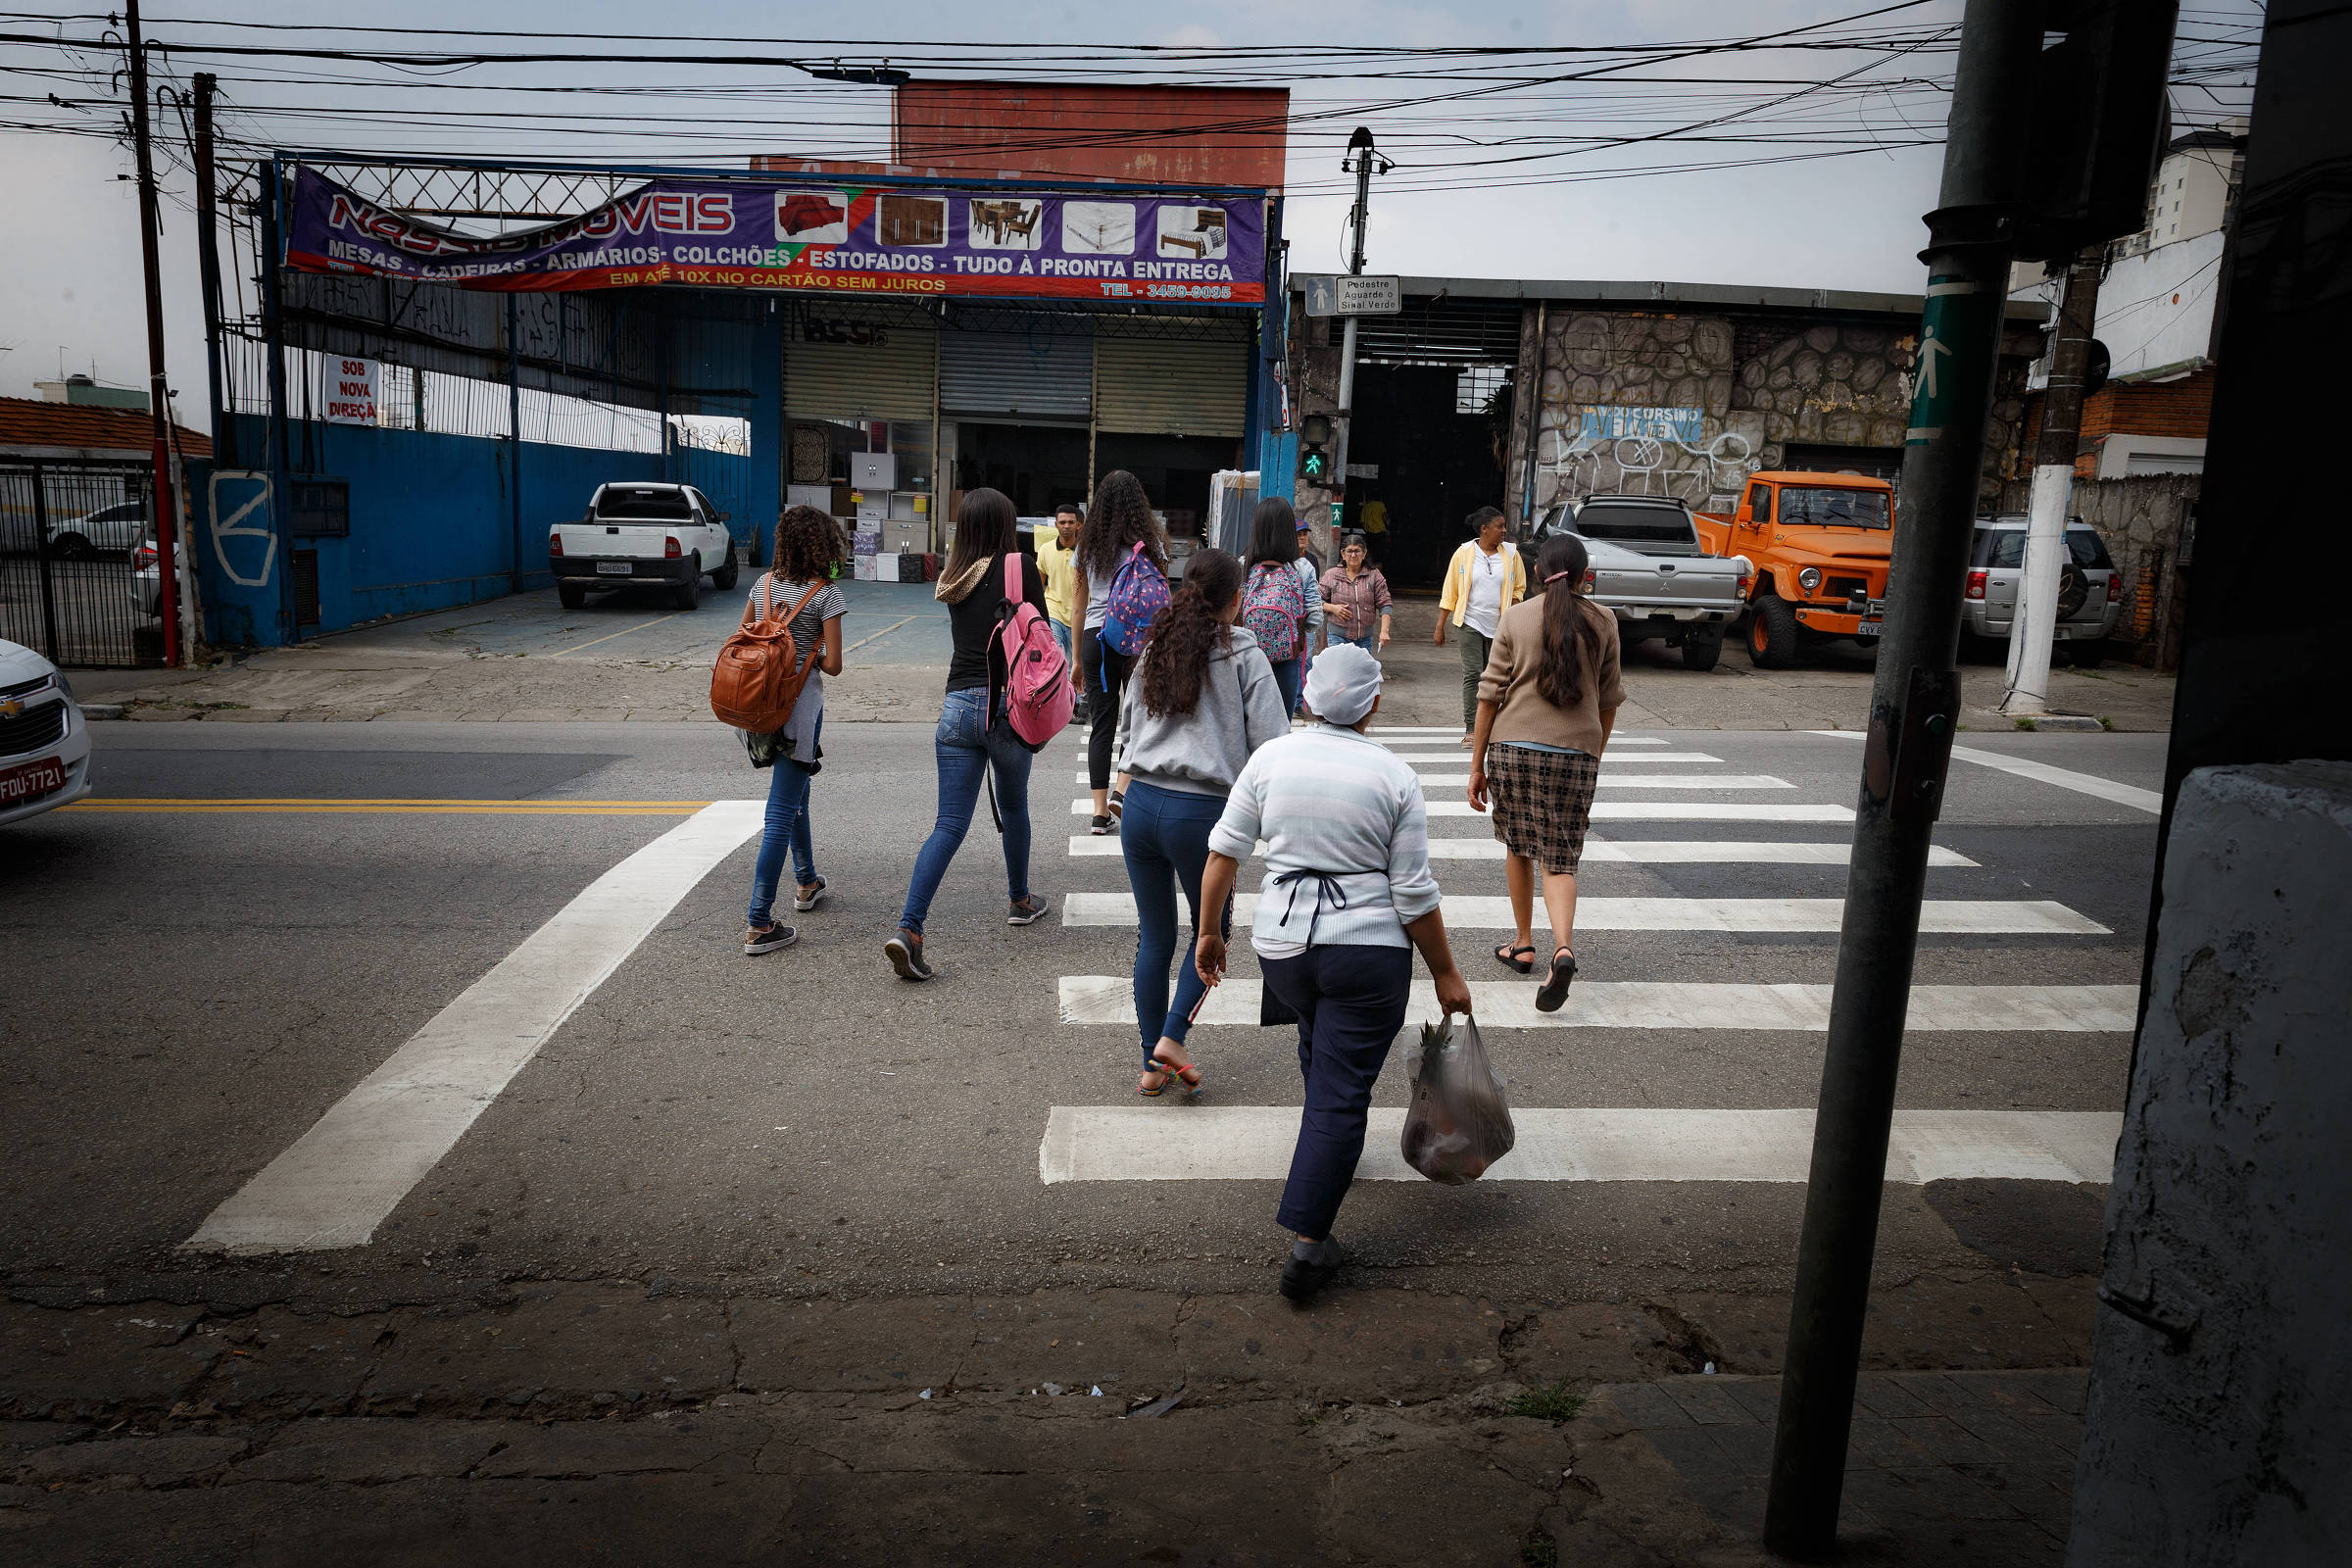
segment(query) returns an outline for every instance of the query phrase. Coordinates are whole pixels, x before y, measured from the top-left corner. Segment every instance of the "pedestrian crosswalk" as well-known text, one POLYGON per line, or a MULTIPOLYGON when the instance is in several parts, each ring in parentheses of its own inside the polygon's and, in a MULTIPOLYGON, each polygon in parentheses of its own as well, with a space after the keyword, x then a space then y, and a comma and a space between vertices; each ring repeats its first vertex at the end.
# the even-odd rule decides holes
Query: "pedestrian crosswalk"
MULTIPOLYGON (((1687 733, 1614 735, 1602 764, 1581 877, 1575 929, 1597 937, 1561 1011, 1536 1012, 1534 979, 1472 979, 1472 1005, 1499 1059, 1508 1060, 1510 1031, 1624 1032, 1632 1040, 1674 1031, 1825 1033, 1835 992, 1815 961, 1800 980, 1772 981, 1769 942, 1787 937, 1815 958, 1840 929, 1858 759, 1826 741, 1834 790, 1755 768, 1758 753, 1716 731, 1702 748, 1687 733), (1665 950, 1666 978, 1611 979, 1605 933, 1689 933, 1697 945, 1665 950), (1730 890, 1705 886, 1710 866, 1743 878, 1730 890), (1688 893, 1658 876, 1702 877, 1688 893)), ((2137 986, 2096 982, 2116 972, 2110 962, 2068 974, 2071 954, 2104 953, 2115 932, 2058 898, 2000 896, 2034 890, 2027 878, 1986 885, 1979 858, 1941 843, 1931 850, 1930 874, 1971 880, 1929 887, 1920 932, 1964 944, 1911 994, 1906 1032, 1922 1037, 2128 1035, 2134 1025, 2137 986)), ((1810 1110, 1615 1110, 1514 1106, 1520 1144, 1489 1180, 1802 1180, 1809 1152, 1810 1110)), ((1126 1105, 1053 1107, 1039 1156, 1045 1182, 1282 1176, 1298 1125, 1295 1106, 1195 1106, 1179 1114, 1126 1105)), ((2116 1134, 2110 1112, 1906 1111, 1897 1128, 1888 1180, 1930 1180, 1954 1175, 2103 1182, 2116 1134)), ((1366 733, 1413 766, 1425 789, 1431 853, 1449 931, 1487 933, 1516 928, 1503 881, 1505 851, 1466 798, 1468 757, 1453 727, 1378 726, 1366 733)), ((1066 838, 1075 887, 1057 900, 1061 924, 1073 932, 1136 930, 1138 914, 1114 832, 1066 838)), ((1062 974, 1057 1013, 1063 1026, 1135 1034, 1132 981, 1119 972, 1062 974)), ((1237 892, 1231 975, 1203 1001, 1198 1027, 1255 1029, 1261 1002, 1246 934, 1258 895, 1237 892)), ((1376 1112, 1360 1177, 1404 1179, 1394 1112, 1376 1112)), ((1436 1016, 1436 995, 1418 966, 1407 1017, 1436 1016)), ((1473 976, 1490 935, 1455 938, 1456 957, 1473 976)), ((1071 814, 1092 812, 1091 797, 1079 796, 1071 814)), ((1761 755, 1789 759, 1786 740, 1761 755)), ((1549 923, 1539 898, 1532 924, 1549 923)))

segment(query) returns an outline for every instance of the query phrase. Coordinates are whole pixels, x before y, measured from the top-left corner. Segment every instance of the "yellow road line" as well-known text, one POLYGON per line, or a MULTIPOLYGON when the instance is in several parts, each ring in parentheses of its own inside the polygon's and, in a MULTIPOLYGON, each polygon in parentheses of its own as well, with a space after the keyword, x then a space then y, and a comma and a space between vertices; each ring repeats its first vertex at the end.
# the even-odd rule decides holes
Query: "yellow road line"
MULTIPOLYGON (((596 646, 677 617, 682 612, 659 617, 559 652, 551 657, 559 658, 596 646)), ((617 582, 623 579, 613 579, 617 582)))
POLYGON ((892 632, 916 618, 916 615, 909 614, 845 648, 844 654, 851 652, 892 632))
POLYGON ((84 800, 63 809, 88 812, 220 814, 276 812, 289 813, 486 814, 543 815, 691 815, 710 803, 695 801, 645 801, 641 802, 354 799, 122 799, 84 800))

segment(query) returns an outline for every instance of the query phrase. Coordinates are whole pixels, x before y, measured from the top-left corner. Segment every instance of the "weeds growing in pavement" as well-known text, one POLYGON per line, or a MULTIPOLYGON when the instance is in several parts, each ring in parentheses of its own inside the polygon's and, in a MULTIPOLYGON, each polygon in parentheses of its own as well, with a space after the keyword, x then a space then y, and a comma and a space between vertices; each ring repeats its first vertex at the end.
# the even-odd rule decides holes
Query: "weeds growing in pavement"
POLYGON ((1558 1422, 1572 1419, 1580 1410, 1584 1400, 1582 1396, 1569 1392, 1565 1377, 1553 1383, 1531 1389, 1514 1398, 1509 1407, 1509 1413, 1518 1417, 1558 1422))
POLYGON ((1558 1545, 1555 1539, 1539 1527, 1526 1538, 1521 1548, 1520 1561, 1529 1568, 1556 1568, 1559 1562, 1558 1545))

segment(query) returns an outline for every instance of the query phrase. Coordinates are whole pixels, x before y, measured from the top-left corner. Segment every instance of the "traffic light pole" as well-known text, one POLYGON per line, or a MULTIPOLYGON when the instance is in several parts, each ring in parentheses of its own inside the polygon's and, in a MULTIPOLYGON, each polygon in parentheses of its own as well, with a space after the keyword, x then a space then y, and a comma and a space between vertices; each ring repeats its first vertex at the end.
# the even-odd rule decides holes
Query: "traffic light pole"
POLYGON ((1811 1560, 1834 1548, 1932 827, 1939 810, 1960 697, 1954 653, 2012 255, 2026 108, 2041 43, 2040 0, 1968 0, 1960 45, 1937 211, 1929 215, 1928 279, 1900 491, 1905 500, 1884 615, 1886 634, 1875 676, 1830 1026, 1822 1075, 1763 1539, 1773 1552, 1811 1560))
MULTIPOLYGON (((1337 399, 1338 436, 1332 488, 1344 500, 1348 485, 1348 466, 1352 420, 1352 404, 1358 336, 1358 318, 1351 313, 1346 317, 1337 399)), ((1370 182, 1378 156, 1369 127, 1358 126, 1350 137, 1348 162, 1352 160, 1357 191, 1350 215, 1351 250, 1348 266, 1349 274, 1361 274, 1365 266, 1365 237, 1370 182)), ((1336 526, 1340 516, 1336 503, 1332 519, 1336 526)))

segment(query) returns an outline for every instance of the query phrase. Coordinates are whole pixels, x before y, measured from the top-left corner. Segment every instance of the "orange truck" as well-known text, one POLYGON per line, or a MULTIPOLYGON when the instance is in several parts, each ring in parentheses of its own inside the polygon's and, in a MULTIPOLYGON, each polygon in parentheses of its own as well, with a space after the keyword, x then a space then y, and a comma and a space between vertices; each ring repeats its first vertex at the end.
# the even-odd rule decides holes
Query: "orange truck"
POLYGON ((1802 647, 1833 636, 1872 640, 1881 635, 1883 607, 1892 544, 1893 491, 1887 480, 1847 473, 1766 471, 1751 474, 1733 514, 1698 514, 1695 519, 1703 547, 1712 555, 1745 557, 1755 567, 1744 639, 1752 663, 1765 669, 1793 665, 1802 647))

